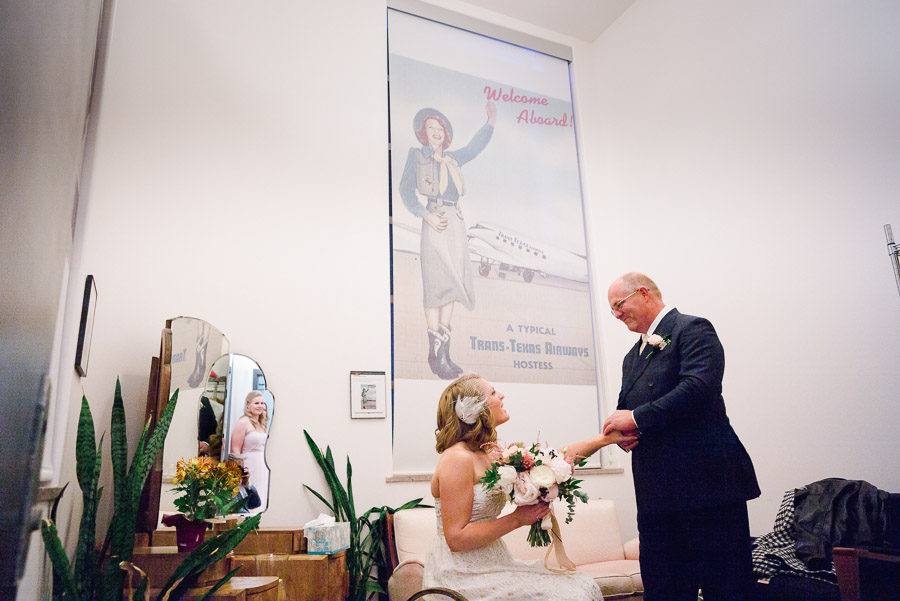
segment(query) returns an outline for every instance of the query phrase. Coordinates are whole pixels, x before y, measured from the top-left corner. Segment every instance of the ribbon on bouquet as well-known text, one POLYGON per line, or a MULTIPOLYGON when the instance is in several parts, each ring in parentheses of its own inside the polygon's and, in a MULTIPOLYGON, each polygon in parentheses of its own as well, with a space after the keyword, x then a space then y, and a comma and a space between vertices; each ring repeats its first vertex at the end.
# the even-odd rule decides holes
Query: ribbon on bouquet
POLYGON ((576 570, 576 566, 567 556, 560 533, 560 528, 552 507, 550 513, 542 519, 541 528, 544 530, 549 530, 551 535, 551 543, 547 550, 544 560, 544 567, 552 572, 559 573, 567 573, 576 570), (551 551, 554 551, 556 560, 560 567, 556 568, 549 565, 551 551))

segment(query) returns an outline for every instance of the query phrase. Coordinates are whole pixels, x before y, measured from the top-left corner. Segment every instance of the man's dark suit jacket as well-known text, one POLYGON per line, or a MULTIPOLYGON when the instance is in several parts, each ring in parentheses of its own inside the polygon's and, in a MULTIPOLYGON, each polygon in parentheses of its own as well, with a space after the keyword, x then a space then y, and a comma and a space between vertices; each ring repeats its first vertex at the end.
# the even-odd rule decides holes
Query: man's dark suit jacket
POLYGON ((681 314, 673 308, 662 320, 654 332, 669 342, 662 351, 648 344, 640 355, 640 340, 624 358, 622 387, 617 409, 632 410, 642 436, 631 454, 638 511, 642 513, 668 512, 717 506, 756 498, 760 492, 751 459, 729 423, 722 395, 722 381, 724 373, 724 352, 712 324, 706 319, 681 314))

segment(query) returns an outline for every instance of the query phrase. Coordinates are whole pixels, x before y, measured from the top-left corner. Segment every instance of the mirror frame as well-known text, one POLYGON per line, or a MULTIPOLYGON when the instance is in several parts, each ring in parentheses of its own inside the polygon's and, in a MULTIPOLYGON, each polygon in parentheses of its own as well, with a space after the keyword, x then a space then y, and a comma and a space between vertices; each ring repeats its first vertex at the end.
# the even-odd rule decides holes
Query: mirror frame
MULTIPOLYGON (((148 419, 151 430, 156 427, 157 418, 168 404, 171 381, 172 327, 173 319, 166 319, 166 327, 162 329, 159 357, 152 357, 145 415, 145 423, 148 419)), ((160 497, 162 486, 163 456, 164 442, 163 447, 159 450, 142 491, 136 523, 136 532, 153 533, 158 526, 160 497)))
MULTIPOLYGON (((165 326, 162 330, 159 357, 151 357, 151 365, 145 414, 145 424, 148 420, 151 432, 156 426, 158 417, 167 406, 171 395, 172 369, 173 322, 177 319, 193 319, 204 322, 221 334, 230 353, 230 342, 223 332, 206 320, 188 316, 179 316, 166 320, 165 326)), ((165 440, 156 457, 143 487, 136 520, 136 532, 152 533, 157 529, 159 522, 160 499, 162 494, 165 440)))

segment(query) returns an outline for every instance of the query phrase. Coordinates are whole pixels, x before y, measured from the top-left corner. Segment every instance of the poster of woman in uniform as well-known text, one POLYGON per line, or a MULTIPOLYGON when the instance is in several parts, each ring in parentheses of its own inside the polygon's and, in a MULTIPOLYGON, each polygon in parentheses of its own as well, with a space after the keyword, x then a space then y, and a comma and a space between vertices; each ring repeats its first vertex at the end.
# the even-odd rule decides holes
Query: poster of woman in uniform
POLYGON ((435 463, 433 428, 437 400, 447 384, 463 372, 477 372, 504 392, 516 408, 516 440, 533 440, 538 433, 548 441, 592 437, 600 426, 588 263, 568 63, 563 60, 389 9, 389 45, 393 374, 392 399, 394 468, 397 473, 428 472, 435 463), (579 419, 547 423, 547 401, 564 403, 566 413, 579 419))
POLYGON ((462 70, 465 60, 453 70, 451 58, 437 65, 421 46, 412 46, 408 57, 392 30, 390 64, 394 296, 395 378, 452 380, 464 371, 475 371, 492 381, 595 383, 593 339, 583 217, 573 117, 566 69, 562 81, 547 85, 542 72, 533 84, 547 89, 532 90, 510 81, 500 81, 462 70))
POLYGON ((416 113, 413 124, 420 147, 410 148, 399 186, 401 199, 409 212, 422 219, 420 253, 424 314, 427 328, 428 344, 427 363, 433 374, 443 379, 454 379, 464 372, 450 357, 452 315, 457 302, 470 310, 474 307, 474 288, 465 219, 459 204, 465 188, 461 167, 477 156, 490 141, 496 119, 496 108, 493 102, 487 102, 487 121, 475 134, 469 144, 459 150, 447 151, 453 140, 453 130, 450 120, 435 108, 423 108, 416 113))

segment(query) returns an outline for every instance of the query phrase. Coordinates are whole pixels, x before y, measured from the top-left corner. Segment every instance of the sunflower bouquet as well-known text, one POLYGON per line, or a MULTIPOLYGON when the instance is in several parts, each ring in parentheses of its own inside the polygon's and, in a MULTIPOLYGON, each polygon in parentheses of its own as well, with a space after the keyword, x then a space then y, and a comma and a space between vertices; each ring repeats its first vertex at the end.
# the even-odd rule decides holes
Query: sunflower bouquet
POLYGON ((173 502, 188 520, 203 520, 215 517, 218 513, 225 515, 238 510, 245 500, 238 495, 239 484, 242 476, 242 470, 238 464, 230 462, 217 462, 207 457, 195 457, 186 461, 182 457, 177 463, 176 477, 172 480, 175 485, 173 491, 183 493, 173 502))

